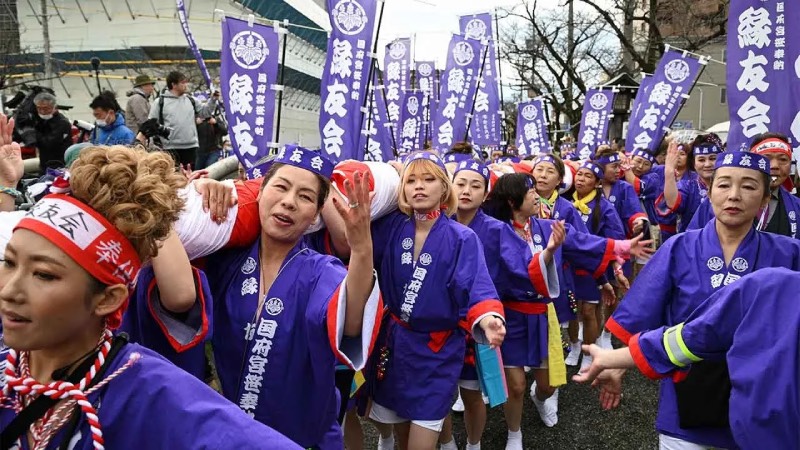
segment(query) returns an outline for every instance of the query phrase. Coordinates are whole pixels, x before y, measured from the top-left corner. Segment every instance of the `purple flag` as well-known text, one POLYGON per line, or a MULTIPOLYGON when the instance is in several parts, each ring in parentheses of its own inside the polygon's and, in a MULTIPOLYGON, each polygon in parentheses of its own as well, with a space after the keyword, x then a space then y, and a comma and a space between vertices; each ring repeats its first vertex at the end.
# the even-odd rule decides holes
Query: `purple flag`
POLYGON ((399 124, 399 133, 400 139, 398 142, 399 149, 406 153, 422 149, 419 145, 419 137, 422 132, 423 98, 424 94, 419 91, 408 91, 405 95, 401 117, 399 124))
POLYGON ((440 99, 434 122, 436 126, 433 130, 433 147, 442 153, 449 151, 454 143, 465 140, 467 131, 467 115, 471 112, 477 86, 477 78, 479 73, 483 48, 480 42, 458 35, 454 35, 449 43, 447 66, 440 79, 440 99))
POLYGON ((540 98, 519 103, 518 107, 517 128, 517 144, 519 156, 537 155, 541 153, 552 153, 547 127, 546 112, 545 110, 546 106, 545 100, 540 98))
POLYGON ((328 157, 334 161, 349 159, 360 159, 363 148, 358 146, 362 127, 361 110, 366 93, 371 62, 368 53, 372 51, 375 24, 376 0, 327 0, 327 7, 332 28, 327 47, 327 55, 322 77, 321 90, 320 132, 322 139, 322 146, 328 157))
POLYGON ((201 53, 194 39, 190 29, 186 15, 184 0, 176 0, 178 16, 183 32, 186 38, 187 42, 195 57, 202 74, 210 90, 212 87, 212 81, 209 73, 201 53))
POLYGON ((386 119, 386 106, 384 96, 382 91, 383 86, 378 84, 377 70, 374 75, 371 93, 372 97, 368 103, 368 108, 371 103, 372 107, 364 117, 364 127, 359 144, 359 148, 367 150, 364 159, 370 161, 390 161, 395 159, 393 150, 390 126, 386 119))
POLYGON ((655 153, 663 137, 667 132, 684 101, 693 87, 706 62, 695 57, 673 49, 668 49, 662 57, 650 83, 650 87, 646 97, 642 97, 637 113, 632 113, 630 121, 635 130, 629 129, 629 137, 632 141, 629 146, 631 150, 642 149, 655 153))
POLYGON ((389 121, 395 129, 395 138, 398 143, 400 138, 399 125, 400 117, 402 113, 402 101, 405 91, 410 88, 411 38, 397 39, 386 45, 384 61, 384 74, 385 96, 386 103, 389 116, 389 121))
POLYGON ((495 42, 493 38, 493 22, 491 13, 480 14, 460 17, 460 29, 462 34, 470 38, 489 43, 482 73, 480 86, 475 100, 474 113, 471 124, 471 137, 473 142, 479 145, 494 145, 499 144, 501 140, 500 114, 501 109, 496 72, 496 55, 495 42))
POLYGON ((641 130, 637 123, 632 120, 635 117, 641 117, 642 104, 646 103, 652 83, 653 77, 645 73, 642 73, 642 79, 639 86, 630 111, 628 126, 626 134, 626 151, 630 152, 634 151, 632 145, 634 140, 633 137, 639 134, 641 130))
MULTIPOLYGON (((756 135, 770 131, 794 136, 793 143, 800 146, 800 59, 800 6, 795 2, 780 0, 738 0, 731 3, 728 18, 728 57, 727 72, 728 102, 731 121, 728 139, 728 149, 739 150, 749 149, 750 140, 756 135)), ((799 157, 800 147, 794 147, 795 158, 799 157)))
POLYGON ((432 61, 418 61, 416 64, 416 75, 417 85, 419 89, 423 94, 423 102, 422 123, 423 127, 419 137, 418 148, 424 148, 425 140, 430 137, 430 133, 431 111, 432 101, 435 97, 434 89, 435 85, 435 63, 432 61))
POLYGON ((578 142, 577 153, 581 159, 588 159, 593 158, 596 148, 600 142, 606 140, 610 120, 613 116, 613 110, 614 100, 616 93, 610 88, 603 89, 599 88, 593 88, 586 91, 578 142))
POLYGON ((249 175, 256 177, 260 175, 260 169, 256 166, 256 162, 269 154, 269 143, 273 141, 275 98, 275 92, 271 87, 276 84, 280 54, 278 34, 272 27, 256 24, 249 26, 247 22, 227 17, 222 22, 222 47, 220 69, 220 81, 228 125, 228 130, 234 151, 249 175))

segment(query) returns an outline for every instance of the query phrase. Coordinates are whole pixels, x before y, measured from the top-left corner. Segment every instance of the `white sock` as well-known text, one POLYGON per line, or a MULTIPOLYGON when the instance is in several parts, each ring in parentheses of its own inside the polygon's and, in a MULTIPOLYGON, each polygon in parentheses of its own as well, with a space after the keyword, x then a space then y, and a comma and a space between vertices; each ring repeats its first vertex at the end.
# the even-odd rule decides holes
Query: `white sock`
POLYGON ((452 440, 448 442, 440 445, 440 449, 443 450, 458 450, 458 447, 454 439, 450 439, 452 440))
POLYGON ((508 430, 508 439, 509 441, 513 440, 517 440, 521 441, 522 440, 522 436, 521 429, 517 431, 514 431, 508 430))
POLYGON ((601 334, 601 338, 610 340, 611 338, 611 334, 607 331, 604 329, 601 334))
POLYGON ((481 450, 481 445, 480 441, 476 444, 471 444, 468 442, 467 441, 466 450, 481 450))
POLYGON ((379 450, 394 450, 395 444, 394 436, 392 433, 389 437, 385 438, 381 436, 379 436, 379 441, 378 446, 379 450))
POLYGON ((581 349, 581 345, 582 341, 580 340, 575 341, 571 342, 571 350, 574 349, 581 349))
POLYGON ((581 341, 583 340, 583 334, 584 328, 582 320, 581 322, 579 322, 578 340, 581 341))

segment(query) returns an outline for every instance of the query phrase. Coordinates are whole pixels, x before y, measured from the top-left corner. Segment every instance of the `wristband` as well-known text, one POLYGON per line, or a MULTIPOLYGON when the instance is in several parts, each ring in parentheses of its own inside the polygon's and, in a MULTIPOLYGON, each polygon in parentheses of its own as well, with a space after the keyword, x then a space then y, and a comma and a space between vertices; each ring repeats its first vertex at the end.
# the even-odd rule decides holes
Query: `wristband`
POLYGON ((15 198, 18 198, 22 196, 21 192, 15 189, 8 187, 0 187, 0 194, 5 194, 11 196, 15 198))

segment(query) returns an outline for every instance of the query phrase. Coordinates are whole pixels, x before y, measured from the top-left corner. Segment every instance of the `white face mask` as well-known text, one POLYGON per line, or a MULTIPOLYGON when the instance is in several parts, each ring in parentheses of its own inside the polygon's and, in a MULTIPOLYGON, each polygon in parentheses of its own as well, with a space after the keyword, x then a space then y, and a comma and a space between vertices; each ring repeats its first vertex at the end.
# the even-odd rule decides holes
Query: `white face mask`
MULTIPOLYGON (((101 128, 105 127, 109 124, 108 123, 105 119, 101 120, 96 120, 96 126, 100 127, 101 128)), ((108 116, 108 114, 106 117, 107 120, 108 116)))
POLYGON ((49 120, 53 118, 53 114, 38 114, 41 119, 44 120, 49 120))

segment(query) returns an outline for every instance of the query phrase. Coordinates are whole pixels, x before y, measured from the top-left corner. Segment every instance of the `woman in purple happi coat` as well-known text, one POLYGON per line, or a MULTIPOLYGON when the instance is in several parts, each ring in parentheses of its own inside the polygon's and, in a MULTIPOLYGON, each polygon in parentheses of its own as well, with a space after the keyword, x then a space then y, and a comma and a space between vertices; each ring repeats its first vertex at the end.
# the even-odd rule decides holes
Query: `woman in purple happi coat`
MULTIPOLYGON (((542 420, 549 427, 555 426, 558 419, 557 387, 566 383, 565 369, 561 344, 560 328, 554 304, 569 301, 563 291, 551 301, 528 302, 504 301, 508 326, 508 335, 501 349, 509 387, 509 401, 505 411, 509 434, 509 442, 519 441, 510 448, 521 448, 521 403, 527 387, 524 366, 533 368, 535 382, 531 388, 531 396, 542 420)), ((519 238, 527 245, 534 254, 543 251, 552 234, 561 228, 554 221, 539 219, 534 216, 539 210, 538 198, 533 179, 529 174, 505 174, 498 179, 484 207, 488 214, 501 221, 512 225, 519 238)), ((571 226, 564 224, 565 237, 562 245, 556 249, 553 256, 561 285, 566 265, 589 272, 596 278, 602 277, 610 263, 617 269, 621 266, 616 258, 625 258, 630 254, 645 256, 647 252, 643 249, 647 242, 640 242, 638 237, 630 241, 618 241, 602 238, 574 230, 571 226)), ((620 271, 615 271, 623 278, 620 271)))
POLYGON ((214 306, 207 320, 223 394, 257 420, 279 430, 303 447, 324 450, 342 448, 342 432, 337 420, 341 400, 335 385, 335 366, 338 361, 355 370, 362 370, 372 348, 379 325, 382 305, 373 269, 370 224, 369 175, 358 173, 344 183, 348 202, 337 194, 331 201, 340 218, 349 252, 349 267, 345 268, 338 258, 318 253, 308 246, 304 234, 319 216, 328 195, 333 164, 317 152, 287 145, 276 156, 262 180, 235 185, 238 204, 230 211, 212 209, 216 217, 231 218, 216 224, 197 204, 206 200, 213 204, 220 203, 213 197, 228 196, 233 185, 198 179, 187 191, 189 210, 176 227, 191 257, 212 254, 205 263, 214 306))
MULTIPOLYGON (((702 202, 706 201, 708 188, 711 182, 717 157, 724 149, 720 140, 715 134, 698 135, 689 147, 690 153, 688 158, 689 164, 689 169, 695 171, 698 175, 696 179, 676 181, 673 177, 665 177, 664 192, 656 200, 655 205, 656 211, 659 217, 675 216, 677 220, 677 229, 679 233, 685 231, 702 202)), ((666 172, 671 172, 675 170, 680 151, 685 147, 673 141, 669 146, 665 163, 666 172)))
POLYGON ((393 425, 401 448, 433 449, 451 404, 464 359, 467 332, 478 342, 499 346, 505 334, 503 309, 487 269, 481 244, 473 231, 448 217, 447 213, 454 211, 456 201, 450 180, 442 161, 434 153, 420 152, 410 155, 402 172, 398 200, 400 211, 374 221, 372 228, 376 243, 374 256, 388 313, 374 357, 367 369, 367 389, 372 399, 369 417, 380 425, 383 439, 388 435, 388 425, 393 425))
MULTIPOLYGON (((800 352, 798 333, 800 329, 800 311, 797 302, 800 273, 784 268, 765 268, 719 290, 706 300, 683 322, 671 327, 663 326, 654 330, 641 332, 631 337, 628 349, 606 350, 593 346, 585 348, 594 358, 593 364, 587 371, 576 376, 575 381, 591 382, 605 370, 638 367, 641 372, 652 379, 681 377, 696 364, 705 361, 727 361, 731 386, 728 417, 736 447, 746 450, 773 449, 800 449, 800 382, 797 375, 798 356, 800 352)), ((604 408, 615 407, 619 401, 619 395, 607 395, 603 397, 604 408)), ((608 379, 602 375, 595 384, 602 386, 608 379)))
MULTIPOLYGON (((296 449, 300 447, 271 429, 256 422, 191 375, 172 365, 154 352, 113 335, 111 330, 118 327, 141 264, 157 254, 183 204, 176 190, 186 181, 174 171, 174 163, 169 156, 121 147, 91 147, 84 150, 72 166, 72 183, 61 183, 62 193, 45 196, 17 225, 6 249, 0 272, 0 312, 3 322, 3 399, 0 414, 3 448, 26 449, 131 449, 154 448, 194 449, 257 448, 296 449)), ((9 145, 11 128, 0 114, 0 153, 7 155, 19 154, 19 146, 9 145)), ((10 158, 4 158, 0 166, 7 164, 10 158)))
MULTIPOLYGON (((759 154, 730 152, 719 155, 709 192, 709 200, 716 213, 716 220, 710 222, 701 230, 687 231, 667 241, 647 264, 606 326, 623 342, 628 344, 634 334, 667 326, 673 326, 686 320, 705 299, 721 288, 756 270, 772 267, 800 268, 800 244, 795 240, 756 230, 753 224, 760 209, 769 199, 769 160, 759 154)), ((662 379, 656 425, 663 448, 679 445, 694 449, 717 447, 735 448, 727 420, 729 384, 727 367, 721 363, 705 362, 695 365, 689 373, 662 379)), ((618 393, 618 378, 606 385, 605 393, 618 393)))

